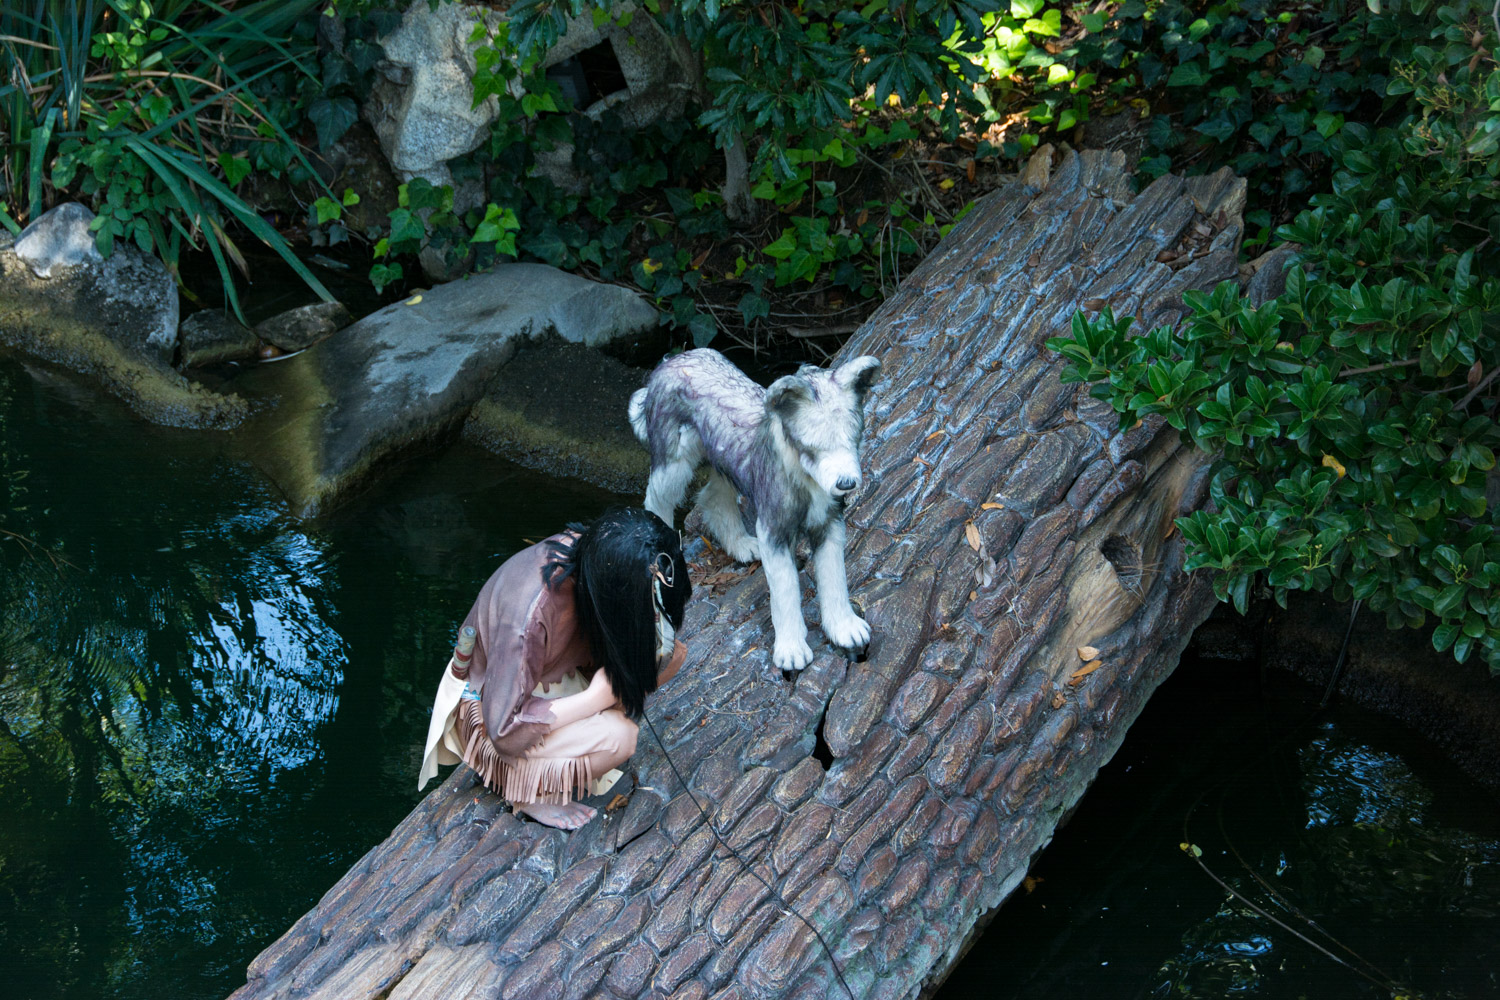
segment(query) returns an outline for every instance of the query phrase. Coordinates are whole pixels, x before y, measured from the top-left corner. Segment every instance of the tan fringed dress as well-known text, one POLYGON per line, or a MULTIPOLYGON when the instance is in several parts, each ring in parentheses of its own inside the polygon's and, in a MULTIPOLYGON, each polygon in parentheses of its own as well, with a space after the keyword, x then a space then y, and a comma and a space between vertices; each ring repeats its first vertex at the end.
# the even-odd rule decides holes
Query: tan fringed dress
POLYGON ((616 708, 555 730, 549 700, 583 691, 592 675, 590 646, 575 617, 573 579, 563 579, 552 589, 543 584, 543 569, 558 557, 550 542, 571 543, 573 535, 559 535, 527 548, 506 561, 486 582, 463 624, 477 630, 477 640, 468 664, 451 659, 440 685, 431 721, 419 788, 435 775, 438 765, 464 760, 487 786, 513 803, 563 803, 603 791, 620 773, 610 769, 633 753, 638 727, 616 708))

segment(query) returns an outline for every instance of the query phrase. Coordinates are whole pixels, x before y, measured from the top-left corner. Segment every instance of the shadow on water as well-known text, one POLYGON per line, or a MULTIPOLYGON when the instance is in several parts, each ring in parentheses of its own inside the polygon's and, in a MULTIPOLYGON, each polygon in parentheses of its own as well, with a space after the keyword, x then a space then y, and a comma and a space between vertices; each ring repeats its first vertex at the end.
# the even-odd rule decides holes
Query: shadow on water
POLYGON ((1500 810, 1495 795, 1468 780, 1429 743, 1389 721, 1349 705, 1316 711, 1319 692, 1284 674, 1260 679, 1249 665, 1186 660, 1157 693, 1073 815, 938 994, 939 1000, 978 996, 1039 1000, 1245 996, 1278 1000, 1408 997, 1471 998, 1500 996, 1500 810), (1299 934, 1337 955, 1343 966, 1299 938, 1299 934), (1205 872, 1182 844, 1199 848, 1205 872))
POLYGON ((418 797, 414 782, 435 677, 477 588, 503 557, 568 521, 591 516, 616 499, 608 493, 531 473, 462 447, 403 468, 388 484, 316 523, 298 523, 256 471, 221 457, 214 438, 148 428, 64 380, 0 356, 0 639, 0 944, 8 997, 222 997, 242 983, 245 965, 403 817, 418 797))

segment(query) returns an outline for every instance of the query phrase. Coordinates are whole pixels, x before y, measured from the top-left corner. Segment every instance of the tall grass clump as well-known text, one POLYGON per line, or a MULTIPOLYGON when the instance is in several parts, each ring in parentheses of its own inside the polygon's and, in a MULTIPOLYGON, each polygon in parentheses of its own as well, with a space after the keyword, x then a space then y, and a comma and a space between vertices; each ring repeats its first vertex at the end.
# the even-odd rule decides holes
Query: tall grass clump
POLYGON ((317 90, 318 54, 309 16, 317 14, 315 0, 226 0, 222 3, 170 0, 7 0, 0 12, 0 223, 15 233, 58 200, 77 199, 90 203, 97 213, 93 226, 99 250, 107 256, 122 239, 159 256, 176 276, 184 249, 207 249, 216 262, 228 304, 238 313, 233 271, 247 271, 237 240, 244 231, 273 249, 324 299, 331 297, 278 232, 235 191, 252 170, 316 177, 291 129, 311 121, 322 140, 333 141, 353 120, 353 101, 320 99, 317 90))

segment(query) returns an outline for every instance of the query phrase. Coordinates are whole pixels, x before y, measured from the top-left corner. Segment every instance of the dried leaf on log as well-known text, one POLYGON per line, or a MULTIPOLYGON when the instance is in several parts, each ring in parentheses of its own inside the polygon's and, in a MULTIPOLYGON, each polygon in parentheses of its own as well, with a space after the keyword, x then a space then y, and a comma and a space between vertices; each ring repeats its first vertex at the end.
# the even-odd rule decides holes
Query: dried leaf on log
POLYGON ((1099 668, 1102 664, 1102 660, 1094 659, 1077 670, 1070 676, 1068 683, 1073 686, 1080 684, 1090 674, 1099 668))

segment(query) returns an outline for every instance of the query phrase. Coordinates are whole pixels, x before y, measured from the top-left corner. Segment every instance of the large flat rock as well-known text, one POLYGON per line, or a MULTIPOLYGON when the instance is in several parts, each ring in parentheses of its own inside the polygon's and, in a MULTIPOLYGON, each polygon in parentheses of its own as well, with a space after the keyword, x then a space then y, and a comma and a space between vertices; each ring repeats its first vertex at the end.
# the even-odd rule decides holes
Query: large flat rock
POLYGON ((657 310, 629 290, 586 280, 539 264, 510 264, 420 293, 362 319, 302 353, 248 372, 235 386, 268 404, 243 435, 248 455, 272 477, 301 516, 312 515, 336 502, 380 461, 416 446, 433 443, 456 428, 524 342, 550 337, 590 347, 639 333, 657 324, 657 310))

